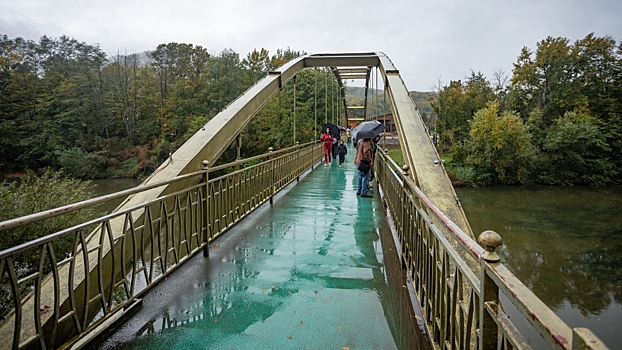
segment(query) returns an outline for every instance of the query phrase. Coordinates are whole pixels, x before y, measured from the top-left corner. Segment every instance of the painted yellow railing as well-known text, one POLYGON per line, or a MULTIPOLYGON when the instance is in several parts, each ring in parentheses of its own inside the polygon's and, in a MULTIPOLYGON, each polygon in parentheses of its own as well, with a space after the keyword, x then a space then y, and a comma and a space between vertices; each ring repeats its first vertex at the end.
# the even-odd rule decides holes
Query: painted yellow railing
POLYGON ((429 335, 435 347, 441 349, 531 349, 530 345, 515 327, 515 320, 510 320, 503 306, 516 308, 553 349, 606 349, 605 345, 589 330, 584 328, 570 328, 499 261, 495 248, 502 244, 501 236, 492 231, 485 231, 479 237, 479 242, 483 244, 483 248, 453 222, 427 198, 408 176, 408 167, 400 168, 385 153, 378 151, 375 167, 383 198, 392 220, 397 235, 396 240, 407 276, 417 297, 429 335), (502 305, 500 301, 501 293, 509 300, 509 305, 502 305), (441 228, 434 222, 443 223, 441 228))
POLYGON ((138 303, 142 294, 199 251, 208 254, 209 243, 274 195, 321 159, 322 149, 316 141, 219 166, 211 167, 204 161, 204 170, 147 186, 140 187, 0 223, 0 232, 37 222, 59 215, 69 215, 77 210, 92 207, 107 201, 171 185, 180 190, 137 205, 0 252, 0 290, 2 306, 7 309, 0 324, 0 349, 39 348, 44 349, 83 345, 88 338, 118 319, 128 310, 138 303), (68 240, 72 251, 60 253, 53 248, 61 240, 68 240), (209 174, 226 169, 234 171, 212 179, 209 174), (24 258, 34 256, 38 266, 26 266, 24 258))

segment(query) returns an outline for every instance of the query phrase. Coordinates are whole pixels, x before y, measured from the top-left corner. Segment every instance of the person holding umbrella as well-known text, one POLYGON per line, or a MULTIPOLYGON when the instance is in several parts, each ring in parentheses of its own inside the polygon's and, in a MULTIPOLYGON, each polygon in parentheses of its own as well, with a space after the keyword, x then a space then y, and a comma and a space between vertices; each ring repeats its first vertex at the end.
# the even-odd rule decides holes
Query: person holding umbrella
POLYGON ((330 164, 332 151, 333 137, 330 132, 330 128, 327 127, 325 131, 326 132, 321 135, 321 140, 323 143, 323 149, 325 161, 324 167, 330 164))
POLYGON ((355 146, 356 147, 359 140, 364 140, 362 139, 368 138, 372 139, 381 134, 384 130, 385 126, 379 122, 375 120, 371 121, 361 123, 351 131, 352 139, 355 146))
POLYGON ((370 173, 373 166, 373 157, 372 152, 371 141, 368 137, 359 141, 357 146, 357 150, 354 161, 354 164, 358 166, 358 174, 357 195, 360 195, 362 197, 373 197, 368 194, 370 173))

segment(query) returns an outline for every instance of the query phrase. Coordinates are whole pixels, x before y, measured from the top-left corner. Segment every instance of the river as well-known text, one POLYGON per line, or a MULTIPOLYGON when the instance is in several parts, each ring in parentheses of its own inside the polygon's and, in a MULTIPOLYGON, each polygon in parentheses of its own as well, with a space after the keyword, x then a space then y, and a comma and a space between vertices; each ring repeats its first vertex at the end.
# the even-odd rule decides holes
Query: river
POLYGON ((476 236, 484 230, 494 230, 502 236, 504 244, 499 250, 502 262, 562 319, 571 327, 587 327, 612 349, 622 344, 622 188, 597 189, 580 187, 488 187, 476 189, 456 189, 467 217, 476 236))
MULTIPOLYGON (((102 179, 92 180, 94 196, 101 196, 124 190, 132 188, 142 183, 138 180, 133 178, 120 178, 118 179, 102 179)), ((108 213, 115 209, 124 199, 124 197, 101 204, 94 208, 103 213, 108 213)))

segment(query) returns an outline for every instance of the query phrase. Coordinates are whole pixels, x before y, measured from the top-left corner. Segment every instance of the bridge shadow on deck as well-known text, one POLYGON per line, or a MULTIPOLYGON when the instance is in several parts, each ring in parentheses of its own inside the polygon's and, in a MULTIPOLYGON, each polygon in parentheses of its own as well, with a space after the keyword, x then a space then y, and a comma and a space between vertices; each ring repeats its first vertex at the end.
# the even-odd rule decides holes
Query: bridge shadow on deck
POLYGON ((210 258, 196 256, 143 297, 143 308, 98 347, 106 349, 149 349, 158 347, 164 349, 271 349, 276 348, 325 349, 425 349, 431 348, 411 307, 409 293, 376 186, 372 191, 374 198, 356 197, 356 170, 352 162, 354 155, 351 148, 343 168, 335 163, 326 167, 321 165, 276 196, 273 205, 267 203, 210 245, 210 258))

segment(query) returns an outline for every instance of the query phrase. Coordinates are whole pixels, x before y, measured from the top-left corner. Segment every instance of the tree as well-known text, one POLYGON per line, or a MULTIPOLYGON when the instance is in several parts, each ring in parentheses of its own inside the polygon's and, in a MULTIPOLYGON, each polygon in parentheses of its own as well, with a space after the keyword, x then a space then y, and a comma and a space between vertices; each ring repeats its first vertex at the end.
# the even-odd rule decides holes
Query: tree
POLYGON ((496 98, 490 85, 481 72, 476 73, 472 71, 470 76, 464 83, 460 80, 456 81, 452 81, 447 85, 443 87, 436 93, 437 99, 430 102, 437 115, 437 131, 440 136, 439 144, 446 148, 454 145, 459 144, 467 138, 469 131, 469 122, 473 117, 474 113, 496 98))
POLYGON ((617 173, 607 155, 611 150, 606 141, 605 133, 601 132, 596 119, 583 113, 568 112, 561 118, 556 119, 547 132, 542 144, 542 148, 545 166, 539 169, 539 181, 544 183, 558 185, 588 184, 595 186, 608 184, 617 173))
POLYGON ((522 95, 530 101, 527 105, 531 108, 540 108, 543 112, 545 123, 550 126, 551 121, 557 117, 563 115, 564 111, 568 109, 567 103, 574 97, 577 91, 572 79, 575 74, 576 64, 576 58, 572 53, 567 38, 553 38, 549 36, 544 40, 538 43, 534 59, 528 48, 523 48, 518 63, 514 65, 514 75, 511 83, 518 89, 522 89, 522 95))
POLYGON ((22 149, 17 160, 26 166, 37 168, 48 165, 57 166, 55 151, 65 148, 73 147, 76 143, 80 145, 91 145, 93 119, 102 113, 102 84, 100 70, 105 63, 105 54, 96 46, 92 46, 63 36, 58 39, 53 39, 43 36, 38 44, 30 43, 25 44, 26 54, 23 62, 26 67, 24 71, 25 76, 30 77, 24 90, 32 103, 28 107, 26 116, 15 130, 22 133, 18 146, 22 149))
POLYGON ((151 54, 152 61, 151 65, 155 79, 159 87, 159 109, 158 124, 161 132, 160 137, 176 144, 184 141, 187 136, 188 123, 198 115, 213 115, 213 100, 210 92, 211 86, 209 79, 210 69, 213 65, 213 59, 204 47, 188 44, 170 43, 160 45, 151 54))
MULTIPOLYGON (((569 169, 553 169, 542 167, 541 182, 562 184, 581 183, 600 184, 609 182, 611 174, 620 174, 622 167, 622 90, 622 58, 620 49, 611 37, 597 37, 592 33, 571 45, 567 39, 549 37, 538 43, 536 52, 532 53, 524 47, 515 66, 509 95, 510 105, 524 117, 531 115, 533 111, 538 110, 539 118, 539 129, 542 134, 542 142, 548 140, 548 146, 542 145, 541 151, 552 161, 562 162, 562 158, 569 157, 567 161, 578 166, 575 173, 569 169), (557 136, 572 137, 579 129, 584 133, 576 136, 582 139, 585 135, 598 135, 597 140, 603 135, 605 144, 598 146, 602 153, 596 157, 605 162, 599 167, 603 172, 604 178, 591 177, 591 170, 575 163, 578 158, 557 146, 561 144, 557 136), (589 116, 587 119, 582 117, 580 123, 576 124, 576 116, 589 116), (606 168, 612 164, 612 173, 606 168), (568 112, 575 116, 569 119, 568 112)), ((589 139, 589 144, 596 139, 589 139)))
POLYGON ((27 82, 31 80, 32 72, 27 66, 23 64, 26 53, 26 43, 20 38, 13 40, 9 39, 6 35, 0 36, 0 134, 3 136, 0 139, 0 167, 7 169, 11 169, 16 167, 15 162, 20 153, 20 148, 15 146, 19 144, 22 120, 29 117, 28 108, 30 104, 29 97, 30 95, 27 82))
POLYGON ((255 49, 247 55, 247 56, 242 62, 242 66, 247 72, 250 83, 253 84, 257 82, 267 74, 271 65, 271 63, 268 50, 261 48, 260 52, 255 49))
POLYGON ((486 185, 494 183, 510 184, 530 182, 530 165, 535 154, 531 141, 531 137, 526 126, 518 115, 507 111, 500 111, 498 102, 488 103, 487 107, 476 112, 474 117, 470 123, 470 130, 468 138, 452 160, 451 166, 459 175, 463 175, 471 185, 486 185))
MULTIPOLYGON (((113 114, 104 120, 108 121, 117 118, 122 120, 125 126, 127 138, 130 144, 134 144, 135 129, 138 116, 138 88, 137 84, 138 72, 138 56, 134 53, 129 55, 118 52, 111 63, 106 67, 109 72, 107 79, 110 85, 110 92, 109 96, 111 107, 107 110, 113 114)), ((106 138, 109 137, 107 132, 106 138)))

